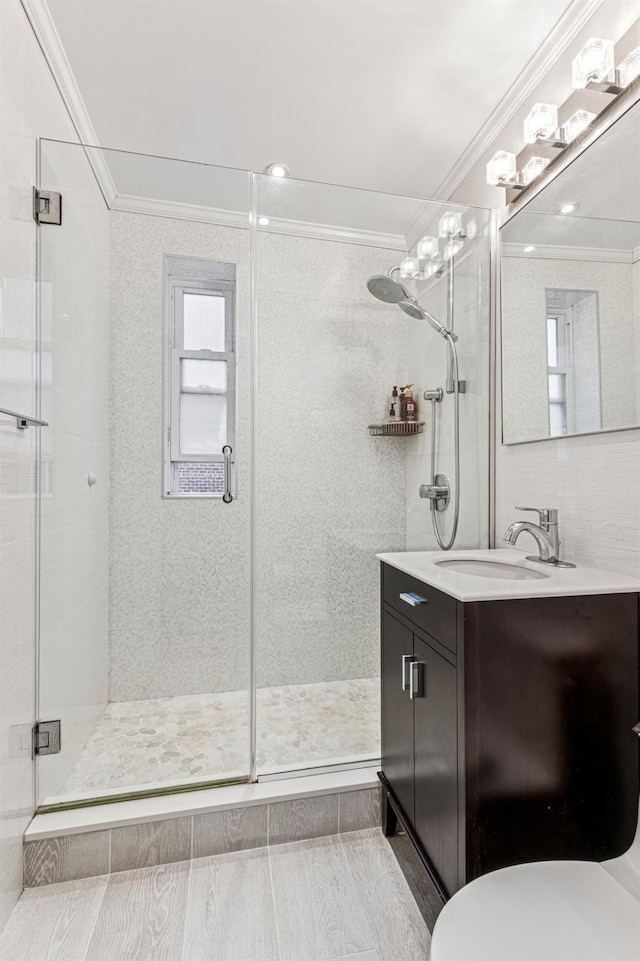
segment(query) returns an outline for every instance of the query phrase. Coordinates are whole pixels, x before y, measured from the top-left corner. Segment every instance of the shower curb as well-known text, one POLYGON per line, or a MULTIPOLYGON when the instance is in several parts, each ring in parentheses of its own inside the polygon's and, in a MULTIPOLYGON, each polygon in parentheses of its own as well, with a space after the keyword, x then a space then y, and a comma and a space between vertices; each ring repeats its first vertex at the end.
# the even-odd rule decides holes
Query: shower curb
POLYGON ((232 852, 349 832, 379 826, 381 822, 381 793, 374 767, 341 775, 321 775, 199 792, 174 797, 176 812, 168 813, 166 809, 172 798, 125 802, 102 806, 109 811, 94 808, 38 815, 27 830, 24 846, 24 886, 33 887, 232 852), (101 813, 107 822, 101 827, 99 821, 101 813))

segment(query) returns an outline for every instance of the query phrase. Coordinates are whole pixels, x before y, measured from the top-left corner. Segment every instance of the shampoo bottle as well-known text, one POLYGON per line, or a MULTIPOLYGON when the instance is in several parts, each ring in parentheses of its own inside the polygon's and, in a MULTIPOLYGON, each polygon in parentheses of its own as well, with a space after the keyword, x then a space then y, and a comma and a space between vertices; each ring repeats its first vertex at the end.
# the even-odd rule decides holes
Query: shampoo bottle
POLYGON ((411 422, 414 422, 418 420, 418 405, 417 401, 414 397, 411 389, 413 385, 408 385, 405 389, 405 409, 406 413, 404 419, 411 422))

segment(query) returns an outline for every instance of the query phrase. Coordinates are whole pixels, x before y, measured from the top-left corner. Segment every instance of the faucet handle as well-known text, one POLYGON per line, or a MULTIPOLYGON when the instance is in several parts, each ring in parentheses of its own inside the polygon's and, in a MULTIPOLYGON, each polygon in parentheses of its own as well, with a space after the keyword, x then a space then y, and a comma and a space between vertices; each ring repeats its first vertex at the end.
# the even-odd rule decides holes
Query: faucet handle
POLYGON ((514 508, 520 511, 530 511, 538 513, 540 520, 540 525, 544 528, 548 528, 550 524, 558 524, 558 510, 553 508, 541 508, 517 506, 514 508))

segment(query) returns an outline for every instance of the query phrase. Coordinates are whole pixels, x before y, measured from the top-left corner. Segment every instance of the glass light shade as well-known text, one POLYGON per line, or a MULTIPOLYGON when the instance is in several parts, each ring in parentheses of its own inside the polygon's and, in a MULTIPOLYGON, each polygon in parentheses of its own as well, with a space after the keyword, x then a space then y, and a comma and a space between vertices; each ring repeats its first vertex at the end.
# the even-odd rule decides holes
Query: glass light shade
POLYGON ((409 279, 417 277, 420 266, 417 258, 406 257, 400 264, 400 274, 403 279, 409 279))
POLYGON ((445 213, 439 222, 439 237, 449 237, 454 236, 461 231, 462 223, 462 213, 449 211, 445 213))
POLYGON ((579 109, 566 122, 563 128, 563 132, 566 142, 570 142, 578 136, 595 118, 596 114, 583 109, 579 109))
POLYGON ((572 84, 576 89, 585 88, 590 81, 598 82, 604 79, 614 68, 614 41, 598 38, 590 38, 580 52, 572 62, 572 84))
POLYGON ((420 279, 429 279, 438 273, 442 268, 442 264, 439 262, 430 261, 425 264, 419 275, 420 279))
POLYGON ((528 184, 545 169, 549 162, 549 158, 536 157, 532 157, 525 165, 520 173, 524 184, 528 184))
POLYGON ((462 250, 464 244, 461 239, 456 239, 448 242, 445 246, 443 252, 445 259, 449 260, 462 250))
POLYGON ((513 181, 516 177, 516 157, 514 153, 501 150, 497 152, 491 160, 487 164, 487 183, 491 185, 497 185, 502 181, 513 181))
POLYGON ((476 220, 473 218, 468 221, 465 228, 465 231, 467 239, 472 239, 476 236, 477 232, 477 225, 476 220))
POLYGON ((620 85, 625 87, 631 83, 640 73, 640 45, 628 54, 628 56, 620 63, 619 67, 620 85))
POLYGON ((538 103, 534 105, 524 121, 524 138, 526 143, 535 143, 538 138, 547 139, 555 132, 558 126, 558 112, 556 104, 544 103, 538 103))
POLYGON ((428 259, 430 258, 439 252, 439 242, 438 238, 431 236, 424 236, 418 243, 417 247, 418 257, 421 259, 428 259))

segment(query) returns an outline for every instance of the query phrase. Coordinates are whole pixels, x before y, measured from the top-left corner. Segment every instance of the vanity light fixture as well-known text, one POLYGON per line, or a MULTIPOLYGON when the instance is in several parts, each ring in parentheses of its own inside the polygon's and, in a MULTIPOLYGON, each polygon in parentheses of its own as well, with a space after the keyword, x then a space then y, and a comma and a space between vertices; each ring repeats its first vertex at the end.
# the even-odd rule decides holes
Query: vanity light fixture
POLYGON ((464 228, 464 233, 467 239, 471 240, 476 236, 477 232, 477 223, 474 217, 469 220, 464 228))
POLYGON ((537 103, 531 109, 524 121, 524 138, 526 143, 536 143, 538 139, 546 140, 550 138, 558 128, 558 110, 556 104, 542 103, 537 103))
POLYGON ((601 83, 614 69, 614 41, 600 38, 590 38, 572 62, 572 84, 574 88, 581 89, 586 88, 589 83, 601 83))
POLYGON ((417 277, 420 271, 420 266, 418 258, 407 257, 402 260, 400 264, 400 275, 402 279, 412 279, 417 277))
POLYGON ((579 202, 567 202, 558 207, 558 213, 564 215, 568 215, 574 213, 578 210, 579 206, 579 202))
POLYGON ((498 150, 487 164, 486 169, 486 177, 488 185, 511 187, 511 188, 522 189, 525 185, 517 180, 516 159, 515 154, 504 150, 498 150))
POLYGON ((421 259, 428 259, 439 253, 439 242, 438 238, 431 236, 425 236, 418 242, 417 249, 418 257, 421 259))
POLYGON ((262 216, 258 218, 258 224, 261 226, 266 226, 270 223, 269 218, 265 217, 266 216, 262 216))
POLYGON ((430 260, 425 264, 424 268, 420 271, 419 278, 427 280, 434 276, 439 277, 442 275, 444 268, 443 263, 434 260, 430 260))
POLYGON ((579 109, 567 120, 563 128, 563 133, 567 142, 573 141, 578 135, 584 131, 595 118, 596 114, 583 109, 579 109))
POLYGON ((543 171, 550 161, 549 158, 534 156, 529 159, 522 169, 521 174, 522 181, 526 186, 534 179, 543 171))
POLYGON ((636 46, 620 64, 618 69, 620 85, 623 87, 627 86, 640 75, 640 46, 636 46))
POLYGON ((287 178, 290 174, 289 168, 284 164, 279 162, 272 162, 267 165, 264 170, 264 173, 277 178, 287 178))
POLYGON ((439 237, 444 238, 457 236, 462 233, 462 213, 449 211, 445 213, 439 221, 438 226, 439 237))
MULTIPOLYGON (((542 170, 588 127, 598 119, 599 113, 608 108, 613 101, 604 104, 598 114, 578 106, 568 119, 564 119, 573 104, 576 93, 559 108, 555 104, 535 103, 524 121, 524 139, 526 143, 539 145, 541 153, 548 153, 548 157, 533 156, 524 161, 530 151, 522 152, 523 167, 519 170, 516 154, 499 149, 487 165, 487 184, 503 187, 510 191, 523 190, 540 174, 542 170), (558 118, 563 117, 562 124, 558 128, 558 118)), ((617 42, 608 39, 591 37, 572 61, 572 84, 574 88, 607 94, 615 99, 640 78, 640 46, 637 41, 640 25, 638 19, 617 42), (616 68, 616 57, 622 58, 616 68)), ((508 200, 513 200, 513 195, 508 195, 508 200)))
POLYGON ((459 239, 451 239, 445 246, 443 252, 444 258, 448 260, 452 259, 463 248, 464 244, 463 240, 459 239))

